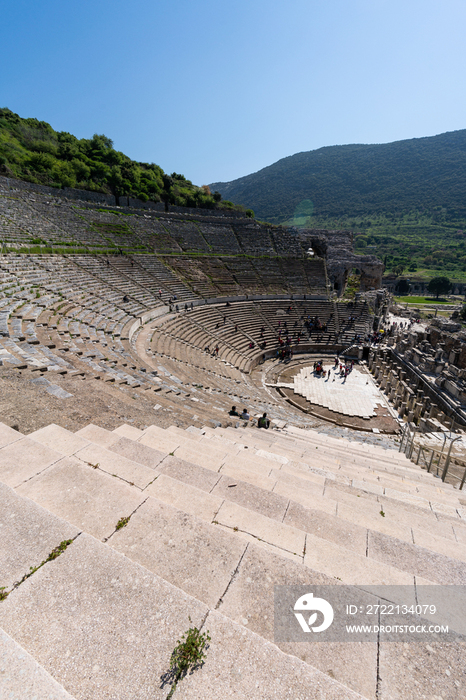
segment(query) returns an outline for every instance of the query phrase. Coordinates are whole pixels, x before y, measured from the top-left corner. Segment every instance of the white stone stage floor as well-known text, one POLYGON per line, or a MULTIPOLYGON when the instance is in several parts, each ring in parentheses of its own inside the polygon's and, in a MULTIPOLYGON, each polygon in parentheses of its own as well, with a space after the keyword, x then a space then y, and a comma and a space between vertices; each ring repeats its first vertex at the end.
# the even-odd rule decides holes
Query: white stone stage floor
POLYGON ((375 416, 375 410, 378 405, 386 408, 386 404, 369 374, 361 371, 355 367, 345 380, 328 365, 324 368, 330 370, 325 379, 314 375, 312 366, 303 367, 298 374, 293 377, 293 383, 280 383, 276 385, 293 389, 294 393, 306 398, 310 403, 325 407, 335 412, 350 416, 369 418, 375 416))

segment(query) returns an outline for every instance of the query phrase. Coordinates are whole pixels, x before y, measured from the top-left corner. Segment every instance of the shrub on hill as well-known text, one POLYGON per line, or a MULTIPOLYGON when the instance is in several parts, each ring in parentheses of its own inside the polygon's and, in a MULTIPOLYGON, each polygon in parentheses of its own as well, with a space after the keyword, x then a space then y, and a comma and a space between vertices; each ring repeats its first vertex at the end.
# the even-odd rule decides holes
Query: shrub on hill
POLYGON ((90 139, 79 139, 67 132, 56 132, 48 123, 32 118, 25 119, 5 108, 0 110, 0 174, 31 182, 60 188, 67 187, 113 194, 117 197, 128 196, 147 201, 163 201, 180 206, 207 208, 225 208, 244 209, 229 202, 222 202, 219 192, 212 194, 208 186, 198 187, 182 175, 175 172, 168 177, 159 165, 133 161, 123 153, 115 150, 111 139, 102 134, 96 134, 90 139))

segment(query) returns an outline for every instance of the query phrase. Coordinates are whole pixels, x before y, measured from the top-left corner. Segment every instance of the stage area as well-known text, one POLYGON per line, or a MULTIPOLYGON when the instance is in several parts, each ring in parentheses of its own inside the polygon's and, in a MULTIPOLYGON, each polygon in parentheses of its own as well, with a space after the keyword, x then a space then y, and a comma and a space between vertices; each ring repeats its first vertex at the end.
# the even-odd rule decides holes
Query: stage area
POLYGON ((296 368, 292 376, 286 378, 282 375, 277 382, 276 386, 286 390, 288 396, 291 390, 296 397, 301 397, 314 406, 327 409, 333 413, 367 420, 375 417, 387 409, 386 403, 369 374, 355 366, 346 378, 341 376, 330 364, 325 366, 327 373, 325 378, 314 373, 313 364, 296 368))

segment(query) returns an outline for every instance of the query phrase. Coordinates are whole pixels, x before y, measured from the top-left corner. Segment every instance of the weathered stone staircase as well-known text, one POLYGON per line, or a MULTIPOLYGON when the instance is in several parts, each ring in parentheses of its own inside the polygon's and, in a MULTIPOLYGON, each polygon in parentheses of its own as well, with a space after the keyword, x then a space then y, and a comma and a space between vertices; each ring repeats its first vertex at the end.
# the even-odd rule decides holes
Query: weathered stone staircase
POLYGON ((171 688, 161 686, 161 677, 168 669, 171 651, 190 625, 208 630, 212 638, 204 667, 179 683, 173 697, 212 700, 227 698, 337 700, 364 697, 373 700, 461 699, 466 697, 466 646, 443 643, 389 643, 273 644, 273 596, 275 584, 341 585, 402 584, 415 592, 424 584, 466 585, 466 507, 455 489, 434 479, 394 451, 327 437, 299 428, 268 432, 255 429, 187 429, 150 427, 143 431, 124 424, 112 432, 91 424, 74 434, 54 424, 25 436, 0 423, 0 584, 9 595, 0 603, 0 698, 123 700, 165 698, 171 688), (63 540, 72 540, 64 552, 15 586, 32 568, 38 566, 63 540), (120 518, 130 518, 125 527, 117 528, 120 518))

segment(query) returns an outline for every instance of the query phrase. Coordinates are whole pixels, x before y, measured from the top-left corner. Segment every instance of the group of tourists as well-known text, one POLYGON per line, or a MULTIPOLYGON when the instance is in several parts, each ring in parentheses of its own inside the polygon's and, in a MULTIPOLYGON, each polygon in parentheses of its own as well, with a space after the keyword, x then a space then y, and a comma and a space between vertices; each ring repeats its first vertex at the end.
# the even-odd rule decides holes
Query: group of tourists
MULTIPOLYGON (((249 421, 251 418, 248 412, 247 408, 243 408, 243 410, 241 414, 236 410, 236 406, 233 405, 230 411, 229 410, 229 415, 233 417, 237 417, 241 420, 245 421, 249 421)), ((268 429, 270 425, 270 421, 267 417, 267 413, 263 413, 263 415, 258 418, 257 424, 258 428, 263 428, 268 429)))
POLYGON ((315 361, 313 365, 314 374, 315 376, 330 379, 330 374, 333 368, 334 375, 333 382, 336 376, 343 378, 345 383, 348 376, 354 368, 354 360, 345 360, 342 362, 338 356, 335 356, 333 367, 326 370, 323 363, 323 360, 315 361))

